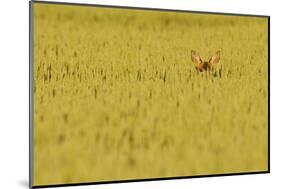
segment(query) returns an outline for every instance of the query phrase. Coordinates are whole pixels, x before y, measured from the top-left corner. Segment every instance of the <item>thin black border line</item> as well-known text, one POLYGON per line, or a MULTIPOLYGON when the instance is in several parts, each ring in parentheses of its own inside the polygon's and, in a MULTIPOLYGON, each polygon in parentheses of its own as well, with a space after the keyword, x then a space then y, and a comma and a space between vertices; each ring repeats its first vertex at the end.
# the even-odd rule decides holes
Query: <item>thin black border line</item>
POLYGON ((83 3, 65 2, 47 1, 49 0, 44 1, 36 0, 31 1, 34 3, 47 4, 65 5, 72 6, 87 6, 91 7, 110 8, 115 8, 135 10, 155 11, 159 11, 164 12, 162 11, 169 12, 187 13, 202 14, 222 15, 227 16, 236 16, 255 17, 260 17, 264 18, 271 17, 268 15, 260 15, 250 14, 230 13, 218 12, 198 11, 187 10, 171 9, 158 8, 140 7, 129 6, 117 5, 107 5, 97 4, 83 3))
POLYGON ((127 183, 137 182, 154 181, 160 181, 180 179, 202 178, 220 177, 233 176, 249 175, 266 174, 271 173, 268 171, 259 171, 255 172, 251 172, 231 173, 218 174, 202 175, 187 176, 169 177, 152 178, 142 179, 137 179, 121 180, 107 181, 91 182, 77 183, 63 184, 43 185, 38 185, 31 187, 34 188, 43 188, 60 187, 79 186, 91 185, 108 184, 127 183))
POLYGON ((270 173, 270 17, 268 17, 268 170, 270 173))
POLYGON ((33 143, 34 137, 34 96, 33 91, 34 93, 33 86, 34 81, 33 79, 34 74, 33 70, 34 56, 34 19, 33 14, 34 16, 33 2, 29 0, 29 186, 31 189, 33 185, 34 175, 34 141, 33 143))
POLYGON ((155 8, 133 7, 123 6, 107 5, 93 4, 73 3, 61 2, 41 1, 37 1, 31 0, 29 8, 29 59, 29 97, 29 126, 30 124, 29 131, 29 188, 46 188, 59 187, 76 186, 93 185, 104 184, 125 183, 136 182, 153 181, 170 180, 179 179, 202 178, 218 177, 227 176, 252 175, 257 174, 266 174, 270 173, 270 16, 262 15, 239 14, 235 13, 209 12, 199 11, 181 10, 165 9, 155 8), (33 39, 34 35, 33 30, 34 30, 33 21, 33 3, 48 4, 68 5, 75 6, 85 6, 105 8, 109 8, 132 9, 149 11, 176 12, 186 13, 205 14, 217 15, 230 16, 238 16, 253 17, 268 18, 268 82, 268 164, 267 171, 245 172, 233 173, 213 174, 186 176, 165 177, 155 178, 136 179, 107 181, 89 182, 62 184, 40 185, 33 185, 33 167, 33 127, 33 115, 34 111, 33 102, 33 65, 34 59, 33 44, 34 46, 33 39))

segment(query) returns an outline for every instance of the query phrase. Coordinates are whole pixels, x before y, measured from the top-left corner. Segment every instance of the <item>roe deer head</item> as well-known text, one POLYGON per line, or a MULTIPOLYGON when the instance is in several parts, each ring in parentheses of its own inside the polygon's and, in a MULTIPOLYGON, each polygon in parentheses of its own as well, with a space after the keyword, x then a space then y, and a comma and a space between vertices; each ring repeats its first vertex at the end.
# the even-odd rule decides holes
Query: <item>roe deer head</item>
POLYGON ((200 56, 196 51, 192 50, 191 51, 191 58, 193 62, 194 64, 195 62, 195 67, 198 71, 202 72, 207 70, 211 70, 215 64, 217 64, 220 60, 220 51, 218 51, 211 57, 209 61, 202 61, 201 57, 200 56))

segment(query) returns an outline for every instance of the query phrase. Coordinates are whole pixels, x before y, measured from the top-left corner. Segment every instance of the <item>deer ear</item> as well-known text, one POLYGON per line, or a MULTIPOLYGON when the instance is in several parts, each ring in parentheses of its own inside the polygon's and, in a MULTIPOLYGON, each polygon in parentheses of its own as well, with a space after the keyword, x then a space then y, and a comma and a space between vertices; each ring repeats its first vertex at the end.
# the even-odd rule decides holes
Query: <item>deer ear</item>
POLYGON ((216 54, 212 56, 209 61, 210 64, 213 65, 217 64, 220 60, 220 51, 218 51, 215 53, 216 54))
POLYGON ((202 61, 199 54, 197 52, 193 50, 191 50, 191 59, 194 63, 198 65, 198 64, 202 63, 202 61))

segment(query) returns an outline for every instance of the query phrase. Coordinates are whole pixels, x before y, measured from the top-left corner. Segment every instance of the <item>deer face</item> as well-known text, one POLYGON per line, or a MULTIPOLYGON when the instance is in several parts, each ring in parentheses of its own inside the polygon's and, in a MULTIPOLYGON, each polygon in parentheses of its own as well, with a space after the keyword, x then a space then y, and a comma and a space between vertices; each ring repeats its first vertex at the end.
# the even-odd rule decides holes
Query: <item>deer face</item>
POLYGON ((191 53, 191 58, 193 63, 195 63, 195 66, 196 70, 200 71, 201 72, 208 70, 211 70, 213 66, 219 62, 220 60, 220 51, 218 51, 211 57, 209 61, 202 61, 201 57, 200 56, 197 52, 192 50, 191 53))

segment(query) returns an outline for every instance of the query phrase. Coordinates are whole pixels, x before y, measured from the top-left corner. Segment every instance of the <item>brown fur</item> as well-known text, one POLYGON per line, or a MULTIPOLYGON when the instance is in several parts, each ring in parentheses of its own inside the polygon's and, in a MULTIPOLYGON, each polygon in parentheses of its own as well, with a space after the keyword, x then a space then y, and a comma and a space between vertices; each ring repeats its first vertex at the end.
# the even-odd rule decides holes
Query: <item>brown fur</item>
POLYGON ((218 51, 211 57, 209 61, 202 61, 201 57, 200 56, 196 51, 192 50, 191 51, 191 58, 192 60, 195 64, 196 71, 197 70, 201 72, 213 69, 213 66, 219 62, 220 60, 220 51, 218 51))

